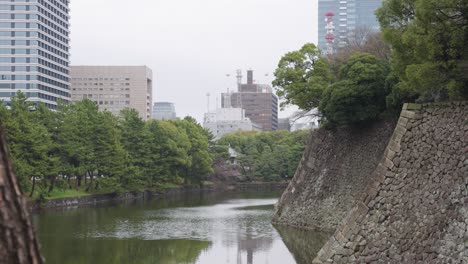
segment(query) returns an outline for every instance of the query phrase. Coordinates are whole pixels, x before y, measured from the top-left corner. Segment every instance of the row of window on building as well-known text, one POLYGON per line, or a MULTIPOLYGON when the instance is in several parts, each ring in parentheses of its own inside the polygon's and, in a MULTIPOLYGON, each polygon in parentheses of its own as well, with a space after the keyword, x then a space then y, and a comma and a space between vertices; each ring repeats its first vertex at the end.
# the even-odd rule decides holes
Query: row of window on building
POLYGON ((72 98, 77 99, 89 98, 87 99, 95 98, 113 99, 124 98, 130 98, 130 94, 74 94, 73 93, 72 98))
POLYGON ((121 81, 130 80, 130 78, 126 77, 128 78, 72 78, 73 81, 93 81, 91 80, 100 81, 121 81))
POLYGON ((95 87, 93 88, 72 88, 72 90, 77 91, 129 91, 130 89, 129 87, 123 88, 101 88, 95 87))

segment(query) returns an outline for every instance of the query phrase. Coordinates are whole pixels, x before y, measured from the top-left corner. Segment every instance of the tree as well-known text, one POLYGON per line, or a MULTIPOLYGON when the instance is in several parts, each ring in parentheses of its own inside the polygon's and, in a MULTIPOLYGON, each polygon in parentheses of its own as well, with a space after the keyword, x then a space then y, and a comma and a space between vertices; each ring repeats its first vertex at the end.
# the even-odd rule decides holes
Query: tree
POLYGON ((341 67, 348 62, 351 57, 356 53, 368 53, 383 61, 389 61, 391 56, 391 49, 389 44, 385 42, 382 36, 382 32, 375 32, 368 26, 358 26, 355 31, 350 32, 350 36, 348 42, 346 46, 338 48, 335 53, 327 55, 331 70, 335 76, 339 77, 341 67))
POLYGON ((96 132, 98 109, 94 102, 87 99, 68 106, 64 107, 64 119, 58 139, 58 143, 60 144, 61 156, 64 163, 68 164, 68 169, 67 173, 76 177, 75 187, 78 188, 81 186, 81 182, 87 173, 95 171, 97 169, 95 148, 96 136, 96 132))
POLYGON ((48 172, 52 159, 49 154, 52 145, 50 135, 45 127, 34 120, 31 111, 36 111, 36 106, 26 101, 26 97, 22 92, 18 92, 17 95, 11 98, 10 106, 10 110, 2 111, 7 117, 4 124, 6 131, 7 140, 8 140, 14 163, 14 167, 23 191, 31 190, 31 197, 34 193, 35 189, 36 178, 44 179, 48 172), (30 177, 33 179, 31 187, 30 177))
POLYGON ((395 74, 400 80, 393 92, 393 97, 400 96, 399 101, 413 101, 416 97, 417 101, 431 101, 458 100, 468 98, 468 78, 466 74, 468 67, 468 53, 466 49, 468 39, 468 3, 463 0, 386 0, 376 12, 386 41, 392 45, 392 64, 395 74))
MULTIPOLYGON (((40 103, 34 106, 35 110, 31 114, 33 120, 32 122, 37 125, 42 125, 46 130, 47 136, 42 143, 47 146, 47 156, 45 160, 44 165, 41 169, 42 171, 42 175, 49 180, 49 184, 47 192, 48 193, 52 192, 55 186, 55 182, 58 175, 62 172, 64 167, 60 160, 60 149, 57 141, 60 129, 62 118, 62 113, 58 111, 52 111, 46 107, 43 103, 40 103)), ((43 181, 42 187, 46 188, 46 181, 43 181)), ((31 193, 31 197, 34 192, 34 188, 32 188, 31 193)), ((33 180, 33 186, 34 186, 35 180, 33 180)), ((46 192, 44 189, 44 193, 46 192)))
POLYGON ((300 109, 308 111, 319 106, 323 91, 332 82, 332 76, 326 59, 320 57, 321 52, 314 44, 308 43, 303 46, 300 50, 287 53, 282 57, 274 74, 275 78, 273 85, 276 89, 278 96, 285 101, 281 103, 281 106, 292 104, 297 105, 300 109))
POLYGON ((191 161, 188 153, 191 147, 190 141, 185 131, 179 128, 170 121, 149 120, 146 125, 150 135, 149 145, 150 149, 150 158, 152 166, 148 167, 146 171, 152 178, 154 182, 158 181, 163 182, 177 182, 179 178, 183 176, 191 165, 191 161))
POLYGON ((189 157, 191 161, 189 166, 186 171, 184 177, 186 181, 191 181, 192 183, 201 184, 206 177, 209 173, 213 172, 211 165, 213 161, 211 156, 209 152, 209 147, 207 135, 204 129, 198 124, 194 118, 190 117, 186 117, 181 121, 174 121, 175 125, 184 130, 188 137, 190 142, 190 148, 188 152, 189 157))
POLYGON ((379 60, 373 55, 362 53, 355 53, 346 64, 342 66, 340 73, 341 80, 333 84, 326 89, 321 103, 319 109, 331 124, 342 125, 372 121, 378 118, 382 112, 386 109, 385 100, 387 93, 385 89, 385 81, 389 71, 389 66, 384 62, 379 60))
POLYGON ((3 204, 0 208, 0 261, 3 263, 28 264, 40 264, 44 263, 39 248, 39 244, 35 236, 32 222, 26 204, 26 202, 20 190, 20 187, 13 172, 13 167, 9 158, 3 129, 1 127, 4 121, 0 118, 0 204, 3 204))

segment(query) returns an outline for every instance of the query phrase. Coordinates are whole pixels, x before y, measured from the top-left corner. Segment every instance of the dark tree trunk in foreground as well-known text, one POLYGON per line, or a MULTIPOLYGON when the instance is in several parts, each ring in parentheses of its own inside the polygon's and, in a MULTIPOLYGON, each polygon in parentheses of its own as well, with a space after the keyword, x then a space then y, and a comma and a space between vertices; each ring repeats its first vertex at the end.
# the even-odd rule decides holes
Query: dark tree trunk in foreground
POLYGON ((12 170, 12 165, 8 153, 3 132, 0 128, 0 264, 40 264, 44 263, 39 250, 39 245, 36 239, 31 219, 26 206, 26 202, 21 192, 16 178, 12 170))

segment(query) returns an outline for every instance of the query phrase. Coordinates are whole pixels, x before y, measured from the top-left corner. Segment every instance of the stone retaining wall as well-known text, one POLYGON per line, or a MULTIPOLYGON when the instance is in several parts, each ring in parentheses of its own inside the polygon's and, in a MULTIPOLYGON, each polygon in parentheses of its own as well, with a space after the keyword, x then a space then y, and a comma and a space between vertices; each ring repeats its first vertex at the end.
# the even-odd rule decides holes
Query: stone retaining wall
POLYGON ((369 181, 369 177, 379 162, 392 135, 397 120, 388 120, 379 122, 369 127, 356 129, 349 128, 332 131, 320 129, 312 133, 310 142, 305 151, 303 157, 293 178, 277 204, 273 221, 276 224, 292 226, 303 228, 333 231, 342 220, 365 189, 369 181))
POLYGON ((319 253, 313 263, 468 263, 468 102, 456 102, 443 104, 406 104, 403 110, 391 140, 380 163, 372 176, 374 180, 368 187, 363 195, 319 253))

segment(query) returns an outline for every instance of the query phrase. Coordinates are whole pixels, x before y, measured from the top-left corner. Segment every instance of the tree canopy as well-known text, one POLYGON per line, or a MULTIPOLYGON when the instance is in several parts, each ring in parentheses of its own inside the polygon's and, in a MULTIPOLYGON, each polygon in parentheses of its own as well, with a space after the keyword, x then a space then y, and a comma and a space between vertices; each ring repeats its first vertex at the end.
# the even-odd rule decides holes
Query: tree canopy
POLYGON ((305 147, 309 139, 310 131, 297 131, 293 132, 283 131, 276 131, 272 132, 240 132, 224 135, 217 143, 221 146, 226 146, 226 152, 228 146, 234 148, 240 155, 238 159, 242 174, 248 180, 263 180, 270 181, 286 179, 293 176, 298 165, 305 147))
POLYGON ((0 104, 0 119, 5 131, 17 175, 23 191, 30 191, 32 197, 38 185, 40 194, 45 196, 56 188, 79 188, 84 184, 87 191, 101 192, 155 188, 170 183, 201 184, 212 170, 212 157, 209 151, 209 138, 205 130, 192 118, 173 121, 142 120, 135 109, 125 109, 118 118, 107 111, 99 111, 97 105, 89 100, 59 105, 59 111, 51 111, 42 104, 32 105, 20 91, 11 101, 8 108, 4 104, 0 104))
POLYGON ((425 102, 430 101, 459 100, 468 98, 468 53, 466 49, 468 37, 468 3, 463 0, 385 0, 376 13, 383 31, 384 39, 392 46, 392 68, 399 81, 395 87, 394 96, 406 101, 415 100, 425 102))
POLYGON ((317 107, 320 103, 323 91, 331 83, 332 77, 327 60, 321 57, 320 50, 314 44, 308 43, 303 46, 300 50, 287 53, 282 57, 274 74, 276 79, 272 82, 276 88, 278 96, 285 101, 280 104, 283 106, 290 104, 296 105, 301 109, 307 111, 317 107))

